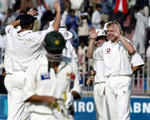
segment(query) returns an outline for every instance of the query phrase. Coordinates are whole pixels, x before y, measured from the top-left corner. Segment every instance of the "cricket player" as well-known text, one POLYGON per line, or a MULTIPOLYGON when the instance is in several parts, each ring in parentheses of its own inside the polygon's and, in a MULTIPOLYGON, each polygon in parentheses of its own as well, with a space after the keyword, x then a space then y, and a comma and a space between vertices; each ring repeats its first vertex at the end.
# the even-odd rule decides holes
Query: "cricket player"
POLYGON ((122 31, 120 25, 117 21, 112 21, 108 23, 107 28, 107 36, 108 42, 105 42, 102 47, 102 51, 100 51, 100 53, 102 56, 104 64, 104 76, 107 77, 106 82, 106 92, 105 90, 106 96, 107 114, 109 120, 130 120, 130 105, 131 85, 131 76, 133 72, 130 64, 131 56, 132 55, 135 53, 135 50, 133 46, 130 41, 127 41, 122 35, 122 31))
POLYGON ((65 113, 61 113, 61 108, 63 104, 59 104, 59 101, 64 100, 65 108, 66 109, 68 109, 72 104, 73 106, 73 100, 81 98, 81 85, 79 80, 78 67, 77 63, 74 61, 70 61, 72 62, 63 59, 62 52, 65 47, 66 42, 62 35, 58 32, 51 32, 46 35, 44 42, 44 45, 47 52, 47 59, 44 58, 34 63, 28 68, 27 75, 28 76, 24 86, 24 98, 26 102, 30 102, 29 110, 30 112, 30 120, 70 120, 73 118, 67 118, 63 116, 68 116, 67 114, 63 115, 61 115, 65 113), (70 91, 71 74, 74 74, 75 76, 73 88, 70 91), (65 92, 65 96, 64 98, 64 94, 65 92))
POLYGON ((28 12, 27 14, 19 16, 19 19, 16 21, 7 26, 6 27, 5 29, 7 37, 8 44, 6 50, 5 58, 6 57, 4 62, 6 71, 7 73, 5 80, 5 85, 7 89, 8 93, 8 120, 22 120, 26 119, 28 115, 26 109, 23 99, 23 96, 22 89, 24 85, 26 74, 26 70, 31 63, 35 61, 44 56, 43 51, 42 43, 46 34, 51 31, 56 30, 58 31, 60 23, 60 15, 61 17, 59 1, 58 3, 58 1, 54 3, 54 9, 57 11, 55 21, 53 27, 49 27, 47 30, 35 32, 32 32, 33 25, 36 18, 32 17, 38 12, 34 11, 28 12), (21 26, 21 30, 19 31, 18 32, 16 28, 19 24, 21 26))
POLYGON ((100 48, 102 51, 102 47, 100 47, 104 44, 103 43, 107 41, 107 38, 104 30, 102 29, 96 29, 95 31, 95 28, 91 28, 89 29, 90 39, 91 37, 90 41, 87 51, 87 57, 89 58, 93 58, 93 68, 95 68, 91 71, 92 73, 93 71, 93 75, 91 72, 91 75, 90 77, 93 77, 88 79, 87 84, 93 79, 94 83, 94 99, 96 107, 97 115, 97 120, 104 120, 108 119, 106 117, 106 113, 105 109, 106 111, 105 100, 105 87, 106 81, 104 76, 103 65, 103 60, 101 56, 100 57, 99 52, 100 48), (95 43, 97 44, 97 48, 94 50, 95 43))
MULTIPOLYGON (((131 65, 133 73, 133 74, 137 72, 139 70, 144 66, 144 62, 142 58, 141 57, 138 52, 135 52, 131 57, 131 62, 130 60, 131 64, 131 65)), ((103 28, 106 33, 107 33, 107 26, 109 22, 105 23, 105 24, 103 28)), ((128 39, 124 37, 127 41, 131 41, 129 40, 128 39)))

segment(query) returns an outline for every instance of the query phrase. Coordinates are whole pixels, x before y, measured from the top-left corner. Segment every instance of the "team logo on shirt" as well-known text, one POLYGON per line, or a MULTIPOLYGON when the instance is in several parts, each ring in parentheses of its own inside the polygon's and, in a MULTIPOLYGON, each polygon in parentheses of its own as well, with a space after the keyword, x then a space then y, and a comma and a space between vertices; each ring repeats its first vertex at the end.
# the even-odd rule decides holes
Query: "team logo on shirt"
POLYGON ((45 80, 50 79, 50 74, 48 73, 41 73, 41 80, 45 80))
POLYGON ((112 49, 108 48, 106 50, 106 54, 109 54, 111 50, 112 49))

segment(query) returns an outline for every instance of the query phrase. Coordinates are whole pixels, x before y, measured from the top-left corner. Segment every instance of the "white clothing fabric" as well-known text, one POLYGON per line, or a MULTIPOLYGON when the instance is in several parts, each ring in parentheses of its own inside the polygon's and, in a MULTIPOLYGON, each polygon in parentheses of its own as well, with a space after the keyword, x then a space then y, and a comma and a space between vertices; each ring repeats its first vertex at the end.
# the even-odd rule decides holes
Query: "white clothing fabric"
POLYGON ((78 10, 80 9, 82 4, 83 4, 84 0, 70 0, 71 5, 71 9, 78 10))
POLYGON ((16 71, 26 71, 27 68, 32 62, 40 57, 42 57, 44 53, 43 54, 44 48, 42 52, 42 43, 44 39, 46 34, 51 31, 53 31, 53 29, 54 28, 50 27, 46 30, 43 31, 33 32, 30 30, 25 31, 20 33, 17 33, 17 31, 12 25, 8 25, 7 27, 6 25, 6 34, 8 39, 8 43, 10 44, 12 48, 13 58, 13 70, 16 71))
POLYGON ((104 75, 107 76, 120 76, 125 75, 130 76, 132 73, 131 64, 130 66, 130 61, 131 57, 128 52, 124 47, 122 43, 119 40, 117 43, 113 43, 110 39, 109 41, 105 42, 103 46, 102 45, 103 50, 101 54, 103 54, 104 66, 104 75))
POLYGON ((147 25, 148 21, 149 20, 145 17, 144 16, 141 12, 139 12, 135 14, 135 17, 137 21, 136 20, 136 25, 134 34, 132 40, 133 40, 133 44, 134 44, 136 48, 140 55, 141 54, 145 54, 145 47, 146 35, 145 31, 147 27, 148 23, 147 25))
POLYGON ((45 115, 36 113, 32 113, 30 116, 30 120, 59 120, 57 119, 52 115, 45 115))
POLYGON ((131 58, 131 64, 133 67, 141 65, 144 65, 144 62, 140 55, 136 52, 131 58))
POLYGON ((101 15, 99 11, 97 10, 95 10, 92 15, 91 21, 92 19, 92 24, 96 29, 100 29, 101 27, 100 23, 101 21, 101 15))
POLYGON ((4 65, 6 73, 7 75, 8 73, 11 74, 13 73, 12 62, 12 53, 13 55, 12 51, 12 47, 10 43, 8 43, 8 38, 9 40, 8 36, 9 37, 8 35, 7 40, 5 51, 4 61, 4 65))
MULTIPOLYGON (((65 61, 61 62, 59 66, 58 67, 58 71, 56 74, 53 68, 50 68, 48 71, 48 63, 47 59, 43 58, 39 61, 37 61, 30 66, 27 72, 28 77, 24 86, 24 100, 28 99, 30 97, 35 94, 40 95, 53 96, 57 98, 61 98, 63 92, 69 92, 70 86, 70 74, 73 73, 75 74, 74 84, 72 89, 70 90, 72 91, 76 91, 80 96, 81 94, 81 85, 79 80, 78 67, 76 62, 67 62, 65 61)), ((46 104, 41 103, 37 104, 33 103, 30 103, 29 110, 31 113, 31 117, 33 112, 34 113, 46 115, 52 115, 52 108, 46 104)))
POLYGON ((86 54, 87 46, 84 46, 83 48, 80 46, 78 46, 78 51, 79 61, 79 65, 82 72, 85 73, 86 71, 86 61, 85 63, 86 54))
POLYGON ((94 78, 94 81, 95 83, 100 82, 105 82, 104 71, 103 63, 103 59, 100 53, 101 50, 102 52, 102 47, 101 46, 97 48, 93 53, 93 67, 96 72, 96 74, 94 78))
POLYGON ((0 10, 1 14, 3 12, 5 12, 9 9, 7 8, 12 8, 12 0, 0 0, 0 5, 1 5, 0 10))
POLYGON ((62 54, 64 57, 71 58, 71 60, 76 61, 74 62, 78 62, 78 57, 70 41, 68 39, 66 42, 66 48, 64 48, 62 54))
POLYGON ((146 51, 146 57, 150 57, 150 46, 149 46, 146 51))
POLYGON ((0 35, 0 47, 1 49, 5 49, 7 41, 6 35, 0 35))
POLYGON ((7 74, 4 81, 5 81, 5 86, 7 90, 8 94, 7 93, 8 101, 8 116, 7 120, 24 120, 28 118, 29 116, 29 114, 27 109, 27 105, 28 104, 24 103, 23 98, 24 94, 23 96, 22 87, 23 89, 25 79, 24 78, 26 77, 24 73, 25 72, 15 72, 12 74, 7 74))
POLYGON ((97 119, 100 120, 107 120, 106 109, 105 97, 104 93, 106 81, 104 75, 103 60, 103 59, 100 53, 98 52, 102 51, 102 46, 101 48, 102 44, 101 46, 95 49, 93 53, 93 67, 96 72, 96 75, 94 77, 94 100, 96 108, 97 115, 97 119))
POLYGON ((42 43, 46 34, 54 29, 50 27, 46 30, 38 32, 33 32, 30 30, 21 33, 17 33, 17 29, 15 29, 12 25, 8 25, 5 29, 7 37, 7 43, 5 51, 4 65, 7 73, 5 80, 5 85, 7 89, 8 92, 7 96, 8 94, 8 120, 24 120, 24 118, 29 116, 23 100, 23 95, 24 97, 23 91, 23 87, 26 76, 26 72, 24 72, 30 64, 39 58, 43 56, 44 56, 44 54, 42 50, 42 43), (7 80, 7 75, 9 78, 9 80, 7 80), (11 74, 11 77, 9 77, 9 74, 11 74))
POLYGON ((81 36, 88 36, 89 34, 88 30, 89 28, 87 19, 83 19, 85 20, 82 20, 82 25, 78 27, 78 35, 81 36))
POLYGON ((108 120, 130 120, 130 103, 131 87, 131 77, 127 76, 110 76, 106 81, 106 104, 107 108, 106 108, 108 116, 108 120))
POLYGON ((119 4, 118 11, 121 11, 122 13, 123 9, 123 5, 122 0, 120 0, 119 4))
MULTIPOLYGON (((110 40, 106 42, 105 42, 102 47, 102 49, 104 50, 100 51, 103 58, 104 64, 104 75, 107 77, 106 82, 106 92, 105 90, 106 96, 106 100, 107 110, 108 120, 130 120, 130 104, 131 86, 131 76, 133 72, 132 71, 130 61, 131 63, 131 57, 121 41, 118 41, 114 43, 110 40)), ((125 39, 129 42, 131 42, 127 40, 128 39, 125 39)))
POLYGON ((65 10, 61 16, 61 25, 62 25, 66 26, 66 23, 65 22, 68 14, 67 10, 66 12, 65 10))
POLYGON ((93 90, 94 94, 94 100, 96 108, 97 114, 97 119, 100 120, 107 120, 106 109, 106 105, 104 92, 105 88, 106 84, 105 86, 106 83, 98 83, 94 85, 94 92, 93 90))

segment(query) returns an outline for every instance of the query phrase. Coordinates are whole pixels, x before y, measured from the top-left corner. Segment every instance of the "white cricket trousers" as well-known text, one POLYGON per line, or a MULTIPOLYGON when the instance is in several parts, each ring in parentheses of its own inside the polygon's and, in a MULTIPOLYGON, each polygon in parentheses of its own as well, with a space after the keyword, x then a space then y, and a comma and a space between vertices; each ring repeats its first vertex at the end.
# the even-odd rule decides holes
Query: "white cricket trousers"
POLYGON ((106 105, 104 92, 106 83, 102 82, 101 83, 99 82, 100 83, 95 83, 94 88, 94 100, 96 108, 96 110, 97 120, 107 120, 106 109, 106 105))
POLYGON ((56 119, 54 115, 49 115, 37 113, 31 113, 30 116, 30 120, 59 120, 57 119, 56 119))
POLYGON ((26 76, 25 72, 15 72, 12 74, 7 74, 5 78, 5 86, 8 92, 7 96, 8 98, 8 116, 7 120, 28 120, 29 115, 26 104, 24 103, 23 98, 23 89, 24 83, 26 76))
POLYGON ((106 81, 106 104, 107 108, 108 120, 130 120, 130 104, 131 88, 131 77, 129 76, 110 76, 106 81))

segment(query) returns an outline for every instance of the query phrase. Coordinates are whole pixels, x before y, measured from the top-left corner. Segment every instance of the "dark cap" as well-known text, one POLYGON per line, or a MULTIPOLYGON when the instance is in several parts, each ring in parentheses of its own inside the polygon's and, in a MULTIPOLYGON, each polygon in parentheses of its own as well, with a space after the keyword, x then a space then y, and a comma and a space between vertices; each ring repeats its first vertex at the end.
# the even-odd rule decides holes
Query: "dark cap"
POLYGON ((44 43, 44 47, 48 50, 52 51, 59 50, 63 50, 61 49, 65 48, 66 41, 65 40, 61 34, 61 33, 54 31, 49 33, 45 36, 44 43))
POLYGON ((16 19, 16 20, 20 19, 20 26, 23 28, 27 27, 31 24, 35 22, 34 21, 38 18, 31 16, 33 15, 25 14, 23 15, 19 15, 16 19))

